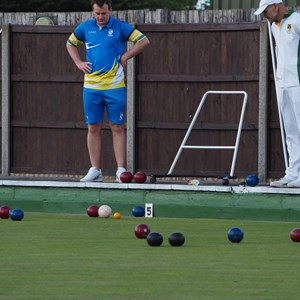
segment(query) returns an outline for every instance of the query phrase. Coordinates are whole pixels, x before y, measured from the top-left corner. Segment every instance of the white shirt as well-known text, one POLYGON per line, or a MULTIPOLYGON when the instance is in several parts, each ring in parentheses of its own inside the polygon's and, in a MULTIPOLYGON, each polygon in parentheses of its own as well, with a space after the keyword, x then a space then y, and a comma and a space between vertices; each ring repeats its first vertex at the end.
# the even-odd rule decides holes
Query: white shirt
POLYGON ((276 45, 277 68, 276 73, 277 86, 283 88, 299 86, 300 84, 300 14, 289 10, 289 12, 280 23, 276 22, 272 23, 272 33, 275 39, 276 45))

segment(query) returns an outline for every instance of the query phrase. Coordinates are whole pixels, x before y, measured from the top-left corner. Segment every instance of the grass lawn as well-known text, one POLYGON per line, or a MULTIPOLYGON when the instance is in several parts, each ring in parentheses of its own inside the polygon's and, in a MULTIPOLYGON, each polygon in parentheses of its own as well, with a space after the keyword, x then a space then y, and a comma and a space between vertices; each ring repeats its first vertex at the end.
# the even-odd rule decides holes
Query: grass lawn
POLYGON ((287 300, 299 299, 300 289, 299 279, 300 271, 300 243, 295 243, 290 240, 289 234, 292 229, 300 226, 296 223, 193 219, 141 218, 126 217, 118 220, 112 219, 89 218, 85 215, 26 213, 22 221, 0 220, 0 263, 1 267, 0 278, 0 299, 129 299, 171 299, 232 300, 239 299, 287 300), (158 231, 163 235, 164 241, 161 247, 149 247, 145 239, 137 239, 134 234, 134 227, 139 223, 147 223, 153 231, 158 231), (244 240, 239 244, 230 243, 227 238, 227 232, 230 227, 240 227, 244 232, 244 240), (186 241, 183 247, 171 247, 168 242, 168 235, 175 231, 180 231, 185 235, 186 241))

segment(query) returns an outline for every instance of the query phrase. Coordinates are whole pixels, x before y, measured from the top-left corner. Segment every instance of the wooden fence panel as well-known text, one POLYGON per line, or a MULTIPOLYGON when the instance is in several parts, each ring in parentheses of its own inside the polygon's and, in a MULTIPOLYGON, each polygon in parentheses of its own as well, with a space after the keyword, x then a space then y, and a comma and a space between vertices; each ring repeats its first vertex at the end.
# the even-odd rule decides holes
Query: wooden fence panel
MULTIPOLYGON (((166 174, 169 169, 186 131, 204 93, 209 90, 245 90, 249 96, 236 166, 236 175, 242 177, 250 173, 257 173, 258 125, 259 35, 259 23, 241 23, 237 24, 182 24, 138 25, 137 27, 149 37, 152 45, 136 59, 136 169, 155 174, 166 174)), ((11 173, 82 175, 90 165, 86 145, 86 126, 83 122, 82 99, 82 73, 76 69, 65 48, 66 40, 74 27, 48 26, 41 27, 12 25, 11 52, 11 173)), ((201 145, 234 144, 241 105, 241 96, 210 96, 190 138, 188 143, 201 145)), ((212 175, 229 173, 232 156, 232 150, 184 150, 175 169, 177 174, 212 175)), ((268 116, 268 177, 281 177, 284 169, 276 100, 271 66, 270 66, 268 116)), ((105 123, 102 163, 106 175, 114 175, 115 166, 110 129, 105 123)))
MULTIPOLYGON (((34 27, 28 26, 14 26, 12 30, 11 55, 12 60, 11 64, 12 94, 11 131, 12 135, 11 172, 16 173, 61 174, 83 174, 90 165, 86 145, 86 126, 84 122, 82 104, 82 85, 83 75, 75 66, 66 51, 66 40, 73 28, 34 27)), ((113 161, 112 149, 110 132, 106 126, 104 133, 103 154, 103 168, 108 168, 110 173, 116 170, 113 161)))
MULTIPOLYGON (((217 5, 215 10, 191 10, 175 11, 164 9, 149 10, 149 9, 123 11, 113 11, 112 15, 117 18, 133 24, 144 24, 185 23, 225 23, 248 22, 256 22, 262 20, 262 16, 256 16, 253 14, 256 8, 246 9, 221 9, 217 5)), ((6 13, 0 12, 0 25, 4 24, 21 25, 34 25, 38 19, 43 17, 50 18, 55 25, 64 26, 75 26, 82 22, 91 18, 92 16, 92 12, 27 12, 29 13, 20 12, 6 13)), ((251 7, 258 7, 256 5, 251 7)))
MULTIPOLYGON (((257 147, 259 48, 259 29, 258 24, 210 25, 179 25, 141 25, 137 27, 151 39, 151 47, 145 51, 138 61, 138 71, 137 78, 138 82, 137 115, 137 168, 156 174, 166 174, 171 165, 187 129, 204 93, 209 90, 245 90, 249 95, 249 102, 247 107, 236 168, 236 175, 241 176, 250 172, 257 173, 257 147)), ((234 145, 235 141, 242 103, 242 96, 226 96, 210 95, 196 123, 188 144, 195 145, 234 145)), ((233 150, 184 150, 174 170, 174 174, 215 175, 229 174, 233 150)))
MULTIPOLYGON (((284 176, 284 172, 285 168, 284 159, 283 149, 281 137, 280 126, 278 115, 278 110, 276 94, 273 73, 270 77, 269 83, 268 98, 268 112, 267 116, 268 128, 268 149, 267 153, 268 153, 267 159, 268 171, 268 178, 280 178, 284 176)), ((270 65, 269 70, 272 70, 271 59, 270 60, 270 65)))
MULTIPOLYGON (((211 2, 213 6, 214 9, 235 9, 242 8, 246 9, 251 8, 258 8, 260 0, 212 0, 211 2)), ((295 0, 286 0, 284 1, 285 5, 286 5, 290 7, 296 7, 298 4, 299 6, 299 1, 295 0)))

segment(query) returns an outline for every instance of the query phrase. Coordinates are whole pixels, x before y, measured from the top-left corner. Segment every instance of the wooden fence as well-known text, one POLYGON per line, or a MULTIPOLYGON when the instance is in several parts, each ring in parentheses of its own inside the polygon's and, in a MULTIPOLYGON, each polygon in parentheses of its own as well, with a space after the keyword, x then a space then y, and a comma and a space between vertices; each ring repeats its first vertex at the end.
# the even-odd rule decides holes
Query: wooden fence
MULTIPOLYGON (((164 24, 169 23, 173 24, 196 23, 226 23, 249 22, 256 22, 262 20, 261 16, 256 16, 253 14, 255 10, 253 7, 252 9, 210 10, 197 10, 175 11, 164 9, 151 10, 147 9, 143 10, 113 11, 113 16, 130 23, 141 24, 164 24)), ((41 13, 36 12, 26 13, 0 13, 0 25, 8 24, 15 25, 35 25, 39 18, 48 17, 55 25, 66 26, 72 26, 77 25, 83 21, 92 18, 92 12, 69 12, 59 13, 55 12, 41 13)))
MULTIPOLYGON (((284 169, 277 110, 271 67, 266 75, 267 80, 265 89, 270 92, 268 97, 259 99, 260 83, 260 26, 258 22, 245 22, 228 24, 140 24, 136 26, 151 39, 151 46, 135 60, 134 74, 128 74, 129 94, 129 132, 130 138, 129 165, 132 171, 142 170, 149 174, 166 174, 174 158, 183 137, 204 92, 208 90, 245 90, 249 96, 236 167, 236 176, 242 177, 250 173, 260 173, 262 178, 281 177, 284 169), (267 101, 267 110, 264 116, 259 115, 259 106, 261 101, 267 101), (259 141, 260 131, 264 132, 265 141, 259 141), (265 158, 261 159, 261 148, 266 150, 265 158), (265 122, 268 115, 265 129, 261 124, 265 122)), ((4 132, 8 141, 7 145, 2 143, 2 175, 13 174, 37 174, 74 175, 83 174, 89 166, 86 144, 86 128, 83 122, 81 101, 82 75, 75 67, 64 48, 66 40, 74 26, 24 26, 14 25, 9 27, 9 64, 10 76, 2 71, 2 99, 9 98, 9 108, 2 103, 2 142, 4 132), (3 83, 8 81, 10 94, 3 95, 3 83), (9 115, 3 110, 9 109, 9 115)), ((229 144, 234 142, 241 104, 241 99, 237 97, 214 96, 198 121, 189 142, 199 144, 229 144)), ((176 167, 176 174, 190 174, 211 176, 215 174, 228 174, 233 152, 216 150, 193 151, 187 150, 182 155, 176 167)), ((113 175, 116 168, 112 151, 110 131, 106 125, 104 135, 103 159, 102 164, 105 175, 113 175)), ((2 49, 6 48, 2 39, 1 45, 2 49)), ((265 51, 265 58, 270 62, 265 51)))
MULTIPOLYGON (((211 0, 211 2, 213 5, 214 9, 236 9, 241 8, 245 9, 258 7, 259 5, 260 0, 211 0)), ((295 0, 284 0, 285 5, 292 7, 294 7, 298 5, 299 3, 299 1, 295 0)))

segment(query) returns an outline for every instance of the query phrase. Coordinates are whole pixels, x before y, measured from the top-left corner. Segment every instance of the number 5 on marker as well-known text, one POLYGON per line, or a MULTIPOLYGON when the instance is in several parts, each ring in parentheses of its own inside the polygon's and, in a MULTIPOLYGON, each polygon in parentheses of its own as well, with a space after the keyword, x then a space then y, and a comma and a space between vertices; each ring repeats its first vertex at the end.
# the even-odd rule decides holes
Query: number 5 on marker
POLYGON ((146 203, 145 206, 145 217, 147 217, 152 218, 153 216, 153 203, 146 203))

